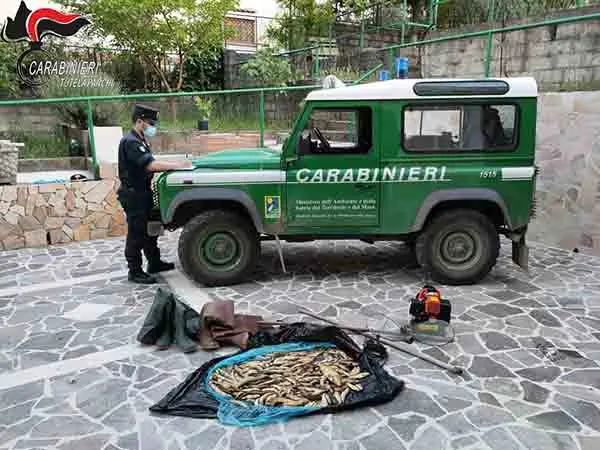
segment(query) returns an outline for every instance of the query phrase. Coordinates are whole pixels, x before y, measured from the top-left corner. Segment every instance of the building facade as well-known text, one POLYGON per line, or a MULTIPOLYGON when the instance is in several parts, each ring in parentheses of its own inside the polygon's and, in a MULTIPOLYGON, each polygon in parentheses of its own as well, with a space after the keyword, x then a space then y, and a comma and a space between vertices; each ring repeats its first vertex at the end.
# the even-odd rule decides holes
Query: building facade
POLYGON ((240 3, 240 8, 227 14, 225 24, 234 30, 235 35, 226 41, 226 48, 241 53, 245 53, 249 54, 254 53, 262 47, 266 42, 266 33, 269 25, 275 18, 279 11, 279 7, 275 0, 242 0, 240 3))

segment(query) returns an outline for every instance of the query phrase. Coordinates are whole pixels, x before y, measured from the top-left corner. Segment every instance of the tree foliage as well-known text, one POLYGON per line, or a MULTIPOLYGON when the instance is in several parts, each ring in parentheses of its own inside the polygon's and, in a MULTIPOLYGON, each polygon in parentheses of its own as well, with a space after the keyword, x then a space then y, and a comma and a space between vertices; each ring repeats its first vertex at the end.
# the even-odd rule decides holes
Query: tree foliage
POLYGON ((121 52, 111 55, 110 60, 102 64, 102 71, 110 75, 123 86, 123 89, 129 93, 148 91, 153 91, 160 88, 162 82, 156 73, 138 56, 132 53, 126 52, 121 52))
POLYGON ((137 55, 154 70, 160 79, 163 87, 169 92, 182 89, 184 81, 183 68, 188 57, 198 49, 215 47, 223 44, 225 36, 223 23, 225 14, 238 6, 238 0, 55 0, 60 4, 90 16, 93 26, 120 47, 125 48, 137 55), (169 77, 173 69, 178 73, 175 77, 169 77))
POLYGON ((186 91, 198 91, 218 89, 223 88, 224 76, 224 52, 222 47, 216 47, 212 48, 204 48, 193 51, 186 60, 184 66, 184 76, 182 88, 186 91))
POLYGON ((316 0, 278 0, 277 2, 281 11, 270 25, 267 32, 268 36, 281 46, 288 49, 300 48, 304 46, 310 38, 315 37, 327 36, 330 24, 334 19, 334 11, 329 1, 323 3, 316 0))
POLYGON ((0 97, 4 98, 18 95, 20 91, 20 81, 17 72, 17 60, 20 54, 23 50, 22 46, 18 45, 4 43, 0 43, 0 97))
POLYGON ((259 51, 244 64, 241 69, 242 73, 246 74, 255 84, 265 86, 285 86, 292 77, 291 67, 286 59, 275 56, 273 48, 269 47, 265 47, 259 51))

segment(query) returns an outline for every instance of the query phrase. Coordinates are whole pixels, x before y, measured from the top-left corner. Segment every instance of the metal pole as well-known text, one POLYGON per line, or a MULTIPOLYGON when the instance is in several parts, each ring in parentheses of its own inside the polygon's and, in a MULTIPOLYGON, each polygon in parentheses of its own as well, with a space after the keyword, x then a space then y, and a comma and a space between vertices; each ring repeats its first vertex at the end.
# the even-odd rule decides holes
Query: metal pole
POLYGON ((92 159, 92 164, 95 174, 97 175, 98 164, 96 156, 96 152, 94 132, 93 110, 92 101, 87 99, 87 122, 88 130, 89 146, 92 159))
POLYGON ((259 97, 259 119, 260 141, 260 148, 264 147, 265 124, 265 91, 261 89, 259 97))
POLYGON ((335 20, 329 24, 328 31, 328 42, 329 48, 331 48, 333 37, 333 23, 335 23, 335 20))
POLYGON ((287 51, 285 51, 273 54, 272 56, 290 56, 292 55, 306 52, 308 50, 312 50, 318 48, 318 45, 312 45, 314 46, 310 46, 296 49, 287 51))
POLYGON ((315 75, 313 78, 313 80, 320 80, 320 51, 321 47, 319 45, 316 50, 316 58, 315 71, 315 75))
POLYGON ((360 39, 359 44, 361 54, 364 47, 364 20, 361 13, 361 20, 360 35, 360 39))
POLYGON ((390 75, 393 79, 394 65, 395 49, 390 48, 388 52, 388 66, 390 73, 390 75))
MULTIPOLYGON (((382 338, 368 333, 356 331, 359 334, 367 338, 374 339, 374 338, 383 344, 389 347, 397 350, 406 353, 444 369, 452 373, 460 375, 464 372, 464 369, 460 367, 451 365, 437 359, 427 354, 422 353, 406 344, 394 343, 382 338)), ((298 310, 304 314, 310 317, 323 321, 339 328, 337 322, 318 316, 303 307, 299 307, 298 310)))
POLYGON ((368 71, 352 83, 355 84, 359 84, 363 81, 367 79, 371 76, 376 72, 381 69, 385 66, 382 62, 376 66, 368 71))
MULTIPOLYGON (((485 53, 485 77, 489 77, 491 72, 491 68, 493 45, 493 41, 494 35, 491 29, 489 33, 488 32, 487 43, 485 53)), ((495 0, 489 0, 488 22, 494 21, 495 9, 495 0)))
POLYGON ((428 5, 427 24, 428 27, 431 27, 434 23, 434 15, 433 10, 434 6, 434 2, 436 2, 436 0, 429 0, 428 5))
POLYGON ((406 23, 407 17, 405 17, 406 12, 407 13, 408 9, 407 4, 407 0, 403 0, 402 22, 401 27, 401 44, 405 43, 406 23))

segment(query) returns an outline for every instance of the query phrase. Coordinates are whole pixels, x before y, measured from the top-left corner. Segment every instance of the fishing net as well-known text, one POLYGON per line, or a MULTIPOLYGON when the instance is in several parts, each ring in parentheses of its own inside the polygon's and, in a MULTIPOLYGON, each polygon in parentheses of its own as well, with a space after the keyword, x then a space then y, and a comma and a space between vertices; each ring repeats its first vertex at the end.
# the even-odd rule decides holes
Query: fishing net
POLYGON ((383 367, 387 358, 387 350, 378 342, 368 339, 361 349, 342 329, 331 326, 319 326, 300 322, 267 332, 260 332, 249 340, 251 348, 241 351, 234 355, 216 358, 207 362, 195 371, 157 403, 149 408, 151 412, 176 416, 217 419, 224 424, 239 427, 261 426, 277 422, 283 422, 292 418, 306 415, 332 413, 385 403, 395 398, 404 389, 404 382, 390 375, 383 367), (326 406, 301 406, 295 407, 258 405, 251 403, 240 402, 228 395, 224 395, 211 388, 210 381, 217 370, 263 358, 276 352, 297 352, 314 350, 319 348, 340 350, 356 363, 362 372, 368 372, 368 376, 360 381, 362 389, 358 392, 352 392, 343 402, 326 406))
POLYGON ((318 348, 335 347, 331 343, 289 343, 277 345, 260 347, 228 358, 214 365, 209 371, 205 380, 205 388, 219 403, 217 415, 220 422, 227 425, 242 427, 262 425, 287 420, 292 417, 303 415, 316 411, 319 407, 300 406, 296 407, 286 406, 271 406, 259 405, 249 402, 236 401, 233 397, 220 394, 213 389, 210 384, 215 372, 219 369, 252 361, 259 360, 265 356, 275 353, 288 353, 312 350, 318 348))

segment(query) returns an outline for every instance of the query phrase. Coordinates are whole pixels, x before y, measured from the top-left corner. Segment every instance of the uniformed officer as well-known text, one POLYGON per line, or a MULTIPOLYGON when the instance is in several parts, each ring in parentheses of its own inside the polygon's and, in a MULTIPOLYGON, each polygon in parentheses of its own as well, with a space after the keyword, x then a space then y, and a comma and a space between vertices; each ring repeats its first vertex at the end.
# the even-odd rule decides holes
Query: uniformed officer
POLYGON ((151 184, 153 173, 193 167, 191 161, 179 162, 162 162, 156 161, 152 154, 147 138, 156 135, 158 120, 158 110, 144 105, 135 105, 132 113, 133 128, 121 140, 119 147, 119 176, 121 183, 118 193, 118 198, 126 214, 128 229, 125 248, 125 256, 128 264, 130 281, 142 284, 152 284, 157 282, 151 274, 172 270, 175 268, 174 264, 162 261, 157 243, 157 236, 149 236, 148 231, 148 224, 153 207, 153 198, 151 184), (142 250, 148 262, 147 273, 142 269, 142 250))

